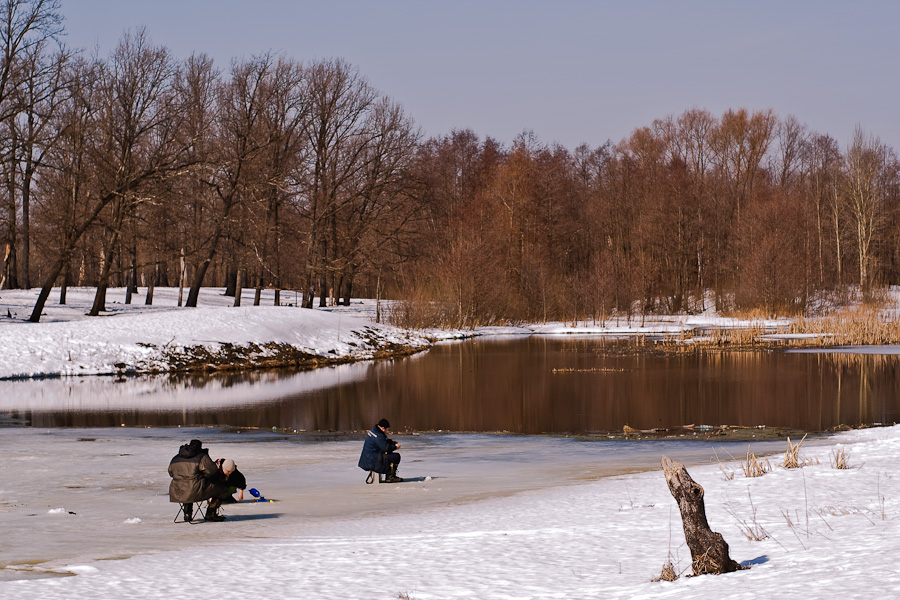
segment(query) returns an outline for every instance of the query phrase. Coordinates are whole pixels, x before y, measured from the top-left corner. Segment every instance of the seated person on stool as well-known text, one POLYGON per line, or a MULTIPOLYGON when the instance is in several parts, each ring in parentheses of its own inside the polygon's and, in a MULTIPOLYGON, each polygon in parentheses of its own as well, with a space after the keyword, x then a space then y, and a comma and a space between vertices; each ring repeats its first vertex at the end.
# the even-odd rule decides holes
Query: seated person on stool
POLYGON ((404 480, 397 476, 397 468, 401 459, 400 454, 395 451, 401 446, 387 437, 387 433, 390 428, 389 422, 385 419, 381 419, 367 434, 358 464, 359 467, 366 471, 373 471, 386 475, 384 482, 389 483, 401 482, 404 480))
POLYGON ((208 449, 202 448, 202 442, 196 439, 180 447, 179 453, 170 461, 168 472, 172 479, 169 488, 170 501, 182 504, 186 521, 190 522, 193 518, 193 502, 209 501, 205 519, 209 521, 223 521, 225 517, 218 515, 217 511, 222 499, 229 495, 227 487, 218 481, 218 469, 208 453, 208 449))

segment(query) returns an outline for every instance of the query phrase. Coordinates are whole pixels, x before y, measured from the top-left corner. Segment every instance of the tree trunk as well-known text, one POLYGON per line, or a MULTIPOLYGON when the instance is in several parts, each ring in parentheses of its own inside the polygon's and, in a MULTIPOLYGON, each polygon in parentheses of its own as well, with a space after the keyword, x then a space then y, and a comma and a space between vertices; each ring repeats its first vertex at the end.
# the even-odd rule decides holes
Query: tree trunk
POLYGON ((345 306, 349 306, 352 292, 353 282, 352 277, 348 277, 344 285, 343 300, 342 304, 345 306))
POLYGON ((238 270, 232 263, 227 265, 225 279, 226 287, 224 295, 234 297, 236 292, 235 291, 238 284, 238 270))
POLYGON ((23 180, 22 199, 22 272, 22 284, 25 289, 31 289, 30 266, 30 258, 31 254, 30 243, 31 232, 30 231, 30 206, 31 186, 34 175, 34 166, 29 152, 26 162, 23 180))
POLYGON ((203 280, 212 260, 211 256, 202 261, 196 269, 189 291, 188 298, 186 304, 187 307, 196 307, 203 280))
POLYGON ((155 286, 159 275, 160 265, 157 263, 151 276, 149 279, 147 292, 145 300, 145 305, 149 306, 153 304, 153 299, 155 286))
POLYGON ((131 274, 129 272, 126 276, 125 289, 126 287, 125 302, 126 305, 130 305, 132 302, 133 291, 134 287, 132 284, 131 274))
POLYGON ((685 537, 692 556, 692 567, 694 576, 709 573, 718 574, 736 571, 743 568, 729 556, 728 546, 721 534, 711 531, 705 514, 704 495, 703 488, 692 479, 682 464, 663 455, 661 463, 669 489, 679 506, 682 518, 685 537))
POLYGON ((11 289, 17 289, 19 286, 18 280, 17 247, 18 243, 17 239, 18 225, 17 219, 18 209, 16 200, 15 177, 15 173, 17 166, 17 159, 15 151, 15 147, 16 141, 14 136, 12 142, 14 148, 10 152, 10 174, 7 179, 8 211, 8 242, 5 265, 6 270, 5 274, 7 287, 11 289))
MULTIPOLYGON (((101 245, 101 256, 100 258, 101 266, 97 288, 93 305, 88 315, 91 316, 99 316, 100 312, 105 311, 106 295, 113 256, 106 252, 105 248, 101 245)), ((115 242, 113 239, 109 245, 111 253, 115 242)))
POLYGON ((67 260, 65 267, 63 271, 63 276, 62 281, 60 286, 59 305, 66 305, 67 299, 67 290, 69 282, 70 276, 70 264, 67 260))
POLYGON ((323 308, 327 307, 328 287, 328 282, 327 275, 323 272, 321 275, 319 286, 319 307, 323 308))
POLYGON ((57 278, 62 271, 64 266, 64 259, 59 259, 51 268, 45 280, 34 307, 31 315, 28 321, 36 323, 39 322, 44 307, 54 284, 57 278))
POLYGON ((242 274, 242 269, 238 268, 236 271, 234 279, 234 300, 233 307, 240 307, 241 305, 242 285, 243 287, 242 274))
POLYGON ((186 262, 184 249, 182 248, 180 252, 179 281, 179 285, 178 302, 177 304, 180 308, 183 304, 183 294, 186 275, 186 262))

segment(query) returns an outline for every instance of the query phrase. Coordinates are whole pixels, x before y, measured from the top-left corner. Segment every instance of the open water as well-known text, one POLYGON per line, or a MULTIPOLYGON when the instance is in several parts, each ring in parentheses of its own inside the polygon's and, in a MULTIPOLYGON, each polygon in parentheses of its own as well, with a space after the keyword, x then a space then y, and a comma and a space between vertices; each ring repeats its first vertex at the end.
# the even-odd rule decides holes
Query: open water
POLYGON ((666 355, 616 353, 615 341, 598 337, 522 336, 510 338, 484 338, 438 345, 416 356, 300 372, 276 372, 203 376, 113 378, 106 377, 0 382, 0 424, 40 427, 217 426, 328 432, 361 431, 385 415, 397 431, 505 432, 524 434, 586 434, 621 431, 626 425, 641 430, 695 427, 695 431, 719 425, 783 427, 813 432, 826 431, 838 426, 900 422, 900 357, 895 354, 822 352, 806 353, 767 351, 666 355))

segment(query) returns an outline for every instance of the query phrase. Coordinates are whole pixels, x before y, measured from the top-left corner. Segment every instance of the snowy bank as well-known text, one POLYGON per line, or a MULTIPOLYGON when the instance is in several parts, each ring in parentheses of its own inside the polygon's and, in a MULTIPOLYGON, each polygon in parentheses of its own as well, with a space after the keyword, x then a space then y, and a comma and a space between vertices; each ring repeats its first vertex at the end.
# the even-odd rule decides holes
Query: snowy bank
POLYGON ((177 290, 166 288, 156 290, 154 307, 138 304, 125 305, 113 299, 125 295, 123 290, 110 290, 109 310, 98 317, 86 317, 94 290, 79 288, 69 290, 67 306, 48 305, 47 314, 37 324, 26 321, 30 304, 37 291, 3 291, 0 295, 0 314, 15 316, 0 318, 0 378, 94 375, 230 367, 244 363, 269 366, 307 366, 368 359, 387 354, 403 354, 427 348, 429 341, 423 337, 391 326, 376 324, 364 318, 328 311, 299 309, 295 306, 271 306, 272 298, 267 298, 267 305, 253 306, 252 290, 244 294, 242 307, 229 306, 234 299, 223 296, 221 290, 205 289, 197 308, 177 308, 177 290))

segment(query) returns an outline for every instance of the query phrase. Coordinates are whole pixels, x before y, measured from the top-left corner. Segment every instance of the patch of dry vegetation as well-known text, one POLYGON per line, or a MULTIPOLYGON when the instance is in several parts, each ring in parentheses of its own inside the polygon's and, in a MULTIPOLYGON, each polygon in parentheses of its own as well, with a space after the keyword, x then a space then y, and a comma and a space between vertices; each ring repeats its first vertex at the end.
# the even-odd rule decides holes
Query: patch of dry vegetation
POLYGON ((757 510, 753 502, 748 488, 748 498, 751 510, 751 516, 749 520, 738 517, 734 508, 730 503, 726 504, 725 509, 735 519, 742 534, 750 541, 761 541, 771 537, 767 530, 757 521, 757 510))
POLYGON ((812 319, 799 318, 788 328, 788 333, 829 335, 832 343, 838 345, 880 345, 900 343, 900 320, 892 319, 890 315, 875 307, 864 306, 859 308, 845 309, 836 314, 812 319))
POLYGON ((745 477, 759 477, 773 470, 768 459, 761 460, 748 448, 747 455, 745 460, 741 465, 745 477))
POLYGON ((844 448, 832 449, 831 456, 831 464, 834 469, 849 469, 849 453, 844 448))
POLYGON ((683 352, 693 352, 704 349, 783 347, 810 347, 856 345, 883 345, 900 344, 900 321, 874 303, 842 309, 833 314, 810 318, 801 316, 781 327, 771 328, 762 325, 765 318, 755 313, 731 317, 758 322, 745 327, 718 328, 705 331, 700 335, 693 331, 686 331, 679 334, 665 336, 661 343, 668 351, 683 352))
POLYGON ((787 469, 800 468, 815 464, 820 464, 817 458, 810 459, 800 456, 800 449, 807 436, 805 434, 802 439, 796 444, 792 444, 790 438, 787 438, 788 449, 785 452, 784 460, 782 466, 787 469))
POLYGON ((670 555, 667 559, 666 563, 663 566, 661 573, 658 577, 651 580, 652 582, 667 581, 674 581, 678 579, 679 575, 676 571, 670 555))

